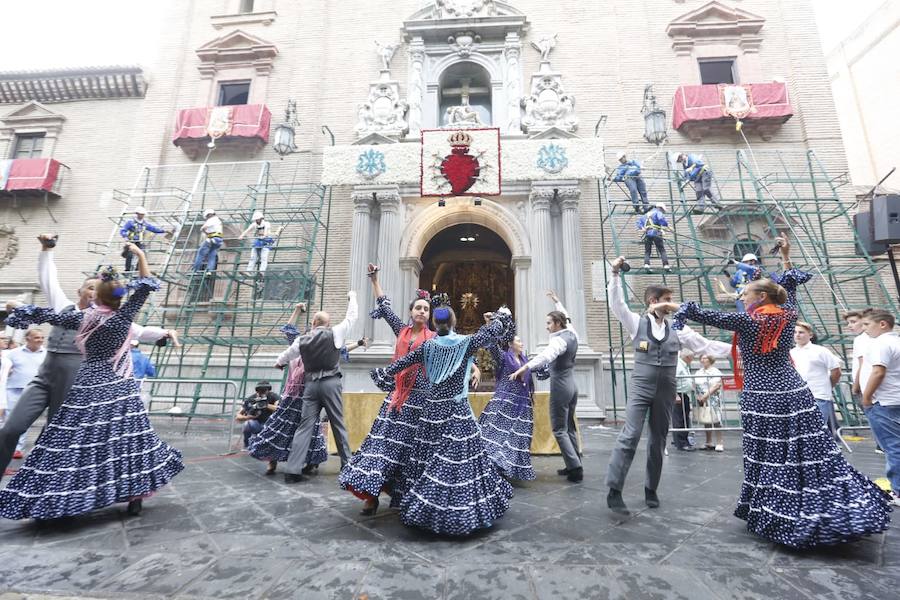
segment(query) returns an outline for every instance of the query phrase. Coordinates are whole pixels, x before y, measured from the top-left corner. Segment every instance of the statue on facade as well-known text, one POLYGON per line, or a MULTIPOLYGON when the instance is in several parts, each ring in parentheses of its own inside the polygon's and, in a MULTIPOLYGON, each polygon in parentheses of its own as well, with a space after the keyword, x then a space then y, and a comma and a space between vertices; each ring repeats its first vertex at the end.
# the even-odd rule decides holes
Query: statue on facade
POLYGON ((370 133, 378 133, 388 136, 404 135, 408 130, 408 124, 406 120, 408 105, 399 96, 399 91, 396 84, 389 83, 380 83, 371 87, 368 99, 358 108, 358 119, 355 129, 357 136, 361 137, 370 133))
POLYGON ((497 12, 494 0, 434 0, 434 15, 436 19, 469 17, 484 16, 494 16, 497 12))
POLYGON ((555 47, 558 41, 558 34, 544 35, 539 38, 537 42, 531 42, 531 46, 539 52, 541 56, 541 62, 549 62, 549 57, 551 52, 555 47))
POLYGON ((400 43, 390 44, 382 44, 376 40, 375 42, 378 55, 382 62, 383 67, 382 68, 383 71, 390 71, 390 64, 395 53, 400 43))
POLYGON ((445 112, 446 122, 445 128, 467 128, 485 126, 478 114, 473 107, 467 104, 448 107, 445 112))
POLYGON ((531 94, 522 99, 521 104, 524 110, 522 121, 523 127, 527 133, 532 133, 553 127, 557 127, 566 131, 573 132, 577 129, 578 121, 575 111, 575 100, 574 96, 565 92, 559 75, 553 74, 545 74, 536 77, 532 82, 531 94))

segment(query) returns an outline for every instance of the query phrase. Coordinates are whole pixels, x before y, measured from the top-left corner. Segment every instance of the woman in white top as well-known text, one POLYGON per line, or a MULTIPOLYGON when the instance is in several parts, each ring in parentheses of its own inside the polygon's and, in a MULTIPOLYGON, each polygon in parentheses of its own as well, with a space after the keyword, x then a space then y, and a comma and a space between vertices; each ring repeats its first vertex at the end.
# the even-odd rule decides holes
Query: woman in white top
POLYGON ((722 401, 721 397, 722 383, 722 372, 714 366, 716 358, 710 355, 703 355, 700 360, 702 367, 695 375, 695 381, 698 392, 698 405, 701 407, 698 418, 707 430, 704 450, 714 450, 718 452, 724 452, 723 434, 721 430, 715 431, 716 441, 715 447, 712 443, 712 427, 722 427, 722 401))

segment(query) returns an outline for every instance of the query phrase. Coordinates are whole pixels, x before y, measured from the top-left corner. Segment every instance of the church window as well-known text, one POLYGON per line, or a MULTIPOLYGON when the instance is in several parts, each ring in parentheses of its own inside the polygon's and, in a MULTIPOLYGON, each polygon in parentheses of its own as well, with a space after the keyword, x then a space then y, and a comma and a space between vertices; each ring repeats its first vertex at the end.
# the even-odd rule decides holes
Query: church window
POLYGON ((219 92, 217 105, 221 106, 236 105, 244 105, 248 103, 250 86, 250 81, 244 81, 242 82, 223 82, 219 84, 219 92))
POLYGON ((29 134, 17 134, 15 137, 15 143, 12 158, 18 159, 29 158, 40 158, 42 154, 45 133, 31 133, 29 134))
POLYGON ((469 106, 477 113, 480 120, 483 124, 491 124, 491 83, 489 73, 482 67, 474 62, 458 62, 445 70, 440 79, 440 93, 439 118, 442 125, 447 124, 448 108, 459 106, 469 106))
POLYGON ((711 59, 702 59, 698 61, 700 71, 701 81, 702 85, 719 84, 732 84, 736 83, 735 68, 735 60, 732 58, 715 58, 711 59))
POLYGON ((252 13, 254 9, 254 0, 240 0, 239 13, 243 14, 252 13))

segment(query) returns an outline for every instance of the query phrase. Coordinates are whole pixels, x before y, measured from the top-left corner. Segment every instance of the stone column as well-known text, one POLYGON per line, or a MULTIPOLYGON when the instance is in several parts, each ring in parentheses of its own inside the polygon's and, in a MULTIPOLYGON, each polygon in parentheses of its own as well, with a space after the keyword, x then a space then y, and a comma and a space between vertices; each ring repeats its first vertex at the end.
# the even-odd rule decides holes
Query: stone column
POLYGON ((355 340, 363 336, 365 332, 365 325, 372 320, 364 318, 365 307, 370 304, 365 300, 371 297, 370 284, 366 275, 367 271, 367 265, 370 259, 369 252, 371 225, 371 217, 373 200, 371 192, 360 188, 355 188, 351 195, 354 207, 352 231, 350 265, 350 288, 357 292, 360 308, 360 316, 348 339, 355 340))
POLYGON ((537 337, 535 328, 532 323, 534 308, 534 296, 530 281, 532 258, 528 256, 512 256, 511 265, 514 273, 515 317, 518 328, 518 332, 528 352, 537 347, 537 337))
POLYGON ((548 337, 544 324, 545 316, 554 307, 545 294, 551 285, 552 255, 552 230, 550 204, 556 193, 553 187, 537 184, 533 184, 530 196, 531 204, 533 273, 530 279, 531 288, 528 293, 532 299, 530 328, 534 333, 536 344, 533 348, 546 345, 548 337))
POLYGON ((416 37, 409 44, 408 52, 410 60, 407 103, 409 107, 408 119, 409 129, 408 135, 417 137, 422 127, 422 111, 424 92, 424 79, 423 75, 425 56, 425 46, 422 37, 416 37))
POLYGON ((506 133, 516 135, 522 134, 521 126, 520 105, 522 94, 522 79, 520 63, 521 45, 518 34, 514 32, 509 32, 506 37, 504 49, 505 67, 505 81, 506 111, 507 115, 506 122, 506 133))
POLYGON ((419 280, 423 265, 420 259, 414 256, 400 258, 399 262, 401 275, 400 297, 408 307, 408 302, 412 300, 415 291, 419 286, 419 280))
POLYGON ((581 192, 579 186, 575 185, 558 189, 557 195, 562 211, 562 222, 563 278, 564 286, 560 297, 569 313, 582 344, 588 345, 584 293, 584 281, 583 262, 579 215, 579 203, 581 192))
MULTIPOLYGON (((400 201, 399 189, 395 186, 386 186, 373 192, 380 208, 381 214, 377 242, 377 263, 382 267, 378 277, 383 291, 394 303, 395 310, 402 315, 401 306, 404 300, 401 294, 401 276, 399 262, 399 250, 401 234, 400 201)), ((393 348, 394 342, 393 332, 383 320, 379 319, 374 322, 374 345, 379 346, 385 345, 393 348)))

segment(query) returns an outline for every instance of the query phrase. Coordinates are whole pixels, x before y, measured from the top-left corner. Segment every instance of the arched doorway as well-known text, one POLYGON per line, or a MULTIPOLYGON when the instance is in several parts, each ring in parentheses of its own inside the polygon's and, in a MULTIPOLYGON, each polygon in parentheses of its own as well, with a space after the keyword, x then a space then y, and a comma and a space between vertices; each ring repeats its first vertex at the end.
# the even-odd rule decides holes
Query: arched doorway
POLYGON ((426 245, 421 257, 422 267, 419 284, 421 288, 437 293, 447 293, 458 318, 457 331, 464 334, 472 333, 483 324, 482 314, 505 304, 514 310, 515 295, 514 274, 511 266, 512 252, 500 236, 483 225, 467 223, 453 225, 438 232, 426 245))

